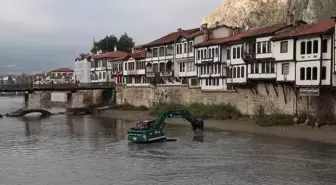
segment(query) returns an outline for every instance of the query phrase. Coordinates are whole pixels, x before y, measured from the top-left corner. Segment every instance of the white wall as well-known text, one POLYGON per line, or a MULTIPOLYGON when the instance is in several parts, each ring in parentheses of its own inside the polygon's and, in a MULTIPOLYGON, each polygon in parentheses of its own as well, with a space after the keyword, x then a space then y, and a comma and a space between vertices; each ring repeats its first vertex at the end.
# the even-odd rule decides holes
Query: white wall
POLYGON ((201 79, 201 89, 204 90, 227 90, 227 87, 226 80, 222 78, 216 78, 214 79, 201 79), (212 81, 215 80, 217 80, 218 79, 218 86, 216 81, 212 81), (208 84, 207 82, 208 80, 208 84))
POLYGON ((294 40, 292 39, 288 39, 290 40, 286 40, 274 41, 273 44, 273 50, 272 48, 273 57, 274 57, 276 61, 291 60, 293 61, 294 53, 294 40), (281 53, 281 43, 287 41, 288 45, 287 52, 285 53, 281 53))
POLYGON ((275 74, 277 74, 276 78, 277 76, 277 81, 293 81, 291 82, 295 81, 295 62, 291 61, 292 62, 279 62, 276 64, 277 70, 276 68, 277 73, 275 74), (288 73, 289 74, 283 74, 283 67, 284 65, 288 65, 289 66, 288 73))
MULTIPOLYGON (((273 56, 272 52, 268 53, 263 53, 259 54, 256 52, 256 56, 257 60, 259 58, 269 58, 273 57, 273 56)), ((267 41, 265 42, 269 41, 271 41, 269 40, 273 37, 271 36, 267 37, 261 37, 256 39, 256 40, 257 44, 259 42, 267 41)), ((266 50, 268 50, 267 43, 266 44, 266 50)), ((256 45, 256 50, 257 52, 258 46, 258 45, 256 45)), ((261 52, 262 50, 262 43, 261 45, 261 52)), ((272 50, 273 49, 272 47, 272 43, 271 46, 272 50)))
MULTIPOLYGON (((296 68, 296 85, 320 85, 321 71, 320 68, 320 61, 316 60, 317 61, 310 61, 302 62, 298 62, 296 68), (307 68, 310 67, 311 69, 311 80, 307 79, 307 68), (314 81, 313 78, 313 68, 316 67, 317 69, 317 77, 314 81), (301 80, 301 68, 304 68, 305 70, 305 76, 304 80, 301 80)), ((326 68, 326 78, 324 81, 322 78, 322 83, 321 85, 330 85, 330 80, 331 76, 330 71, 330 66, 331 62, 330 60, 328 61, 323 61, 322 66, 325 66, 326 68)))
POLYGON ((213 37, 213 39, 219 38, 228 37, 230 33, 230 29, 226 27, 222 27, 214 29, 212 33, 213 37))
POLYGON ((296 43, 297 52, 296 53, 296 60, 299 61, 315 60, 319 60, 320 59, 321 45, 321 41, 320 37, 316 36, 318 37, 309 37, 299 38, 296 43), (314 40, 318 41, 318 51, 317 53, 313 53, 313 43, 311 49, 312 52, 309 54, 307 54, 307 42, 310 41, 316 41, 314 40), (301 42, 305 42, 306 44, 305 53, 303 54, 301 54, 301 42))
POLYGON ((85 60, 75 62, 74 65, 74 75, 76 76, 76 80, 79 80, 81 84, 82 83, 90 83, 90 73, 91 63, 85 59, 85 60))
POLYGON ((67 102, 67 93, 63 92, 52 92, 51 95, 51 101, 54 102, 67 102))
POLYGON ((243 58, 242 45, 243 44, 234 44, 236 45, 231 45, 230 48, 230 64, 233 65, 240 64, 244 64, 244 62, 242 58, 243 58), (233 52, 235 51, 235 57, 236 55, 235 59, 233 58, 234 54, 233 52), (237 51, 240 50, 239 52, 237 51), (239 53, 239 58, 238 56, 239 53))

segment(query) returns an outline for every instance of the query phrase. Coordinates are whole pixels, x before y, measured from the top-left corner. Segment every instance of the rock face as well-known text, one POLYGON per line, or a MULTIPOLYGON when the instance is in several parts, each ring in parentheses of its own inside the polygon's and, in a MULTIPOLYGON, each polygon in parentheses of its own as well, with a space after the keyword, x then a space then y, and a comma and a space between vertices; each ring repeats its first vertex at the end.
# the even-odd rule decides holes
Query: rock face
MULTIPOLYGON (((287 9, 287 4, 288 0, 224 0, 221 6, 217 8, 207 16, 204 19, 202 23, 206 23, 210 26, 215 25, 217 21, 221 24, 225 24, 229 26, 235 26, 247 28, 264 26, 286 21, 287 9)), ((295 5, 295 18, 303 20, 309 22, 314 22, 322 20, 327 19, 334 14, 336 14, 336 0, 291 0, 295 5)))

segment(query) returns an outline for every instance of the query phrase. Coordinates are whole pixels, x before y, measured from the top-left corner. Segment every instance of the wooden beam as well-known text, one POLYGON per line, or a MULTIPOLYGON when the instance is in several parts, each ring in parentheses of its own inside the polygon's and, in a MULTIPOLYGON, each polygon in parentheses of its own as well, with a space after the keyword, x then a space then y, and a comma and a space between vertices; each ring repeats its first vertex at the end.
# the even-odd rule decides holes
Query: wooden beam
POLYGON ((292 88, 294 92, 296 98, 297 100, 298 96, 296 88, 293 86, 292 87, 292 88))
POLYGON ((237 92, 235 93, 238 93, 238 91, 236 87, 236 86, 233 85, 233 89, 237 92))
POLYGON ((276 94, 277 98, 279 97, 278 90, 277 92, 276 84, 274 83, 272 83, 273 88, 276 94))
POLYGON ((268 84, 264 83, 265 89, 268 95, 269 95, 269 91, 267 87, 267 85, 268 84))
POLYGON ((283 84, 280 86, 282 86, 284 97, 285 104, 287 104, 287 99, 285 89, 283 84))

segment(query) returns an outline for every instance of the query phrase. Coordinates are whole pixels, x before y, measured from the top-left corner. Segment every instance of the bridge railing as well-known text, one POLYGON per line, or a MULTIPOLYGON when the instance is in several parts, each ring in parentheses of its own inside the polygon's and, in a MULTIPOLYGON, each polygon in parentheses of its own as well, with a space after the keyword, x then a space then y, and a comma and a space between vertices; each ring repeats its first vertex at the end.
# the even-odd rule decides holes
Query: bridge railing
POLYGON ((116 84, 112 82, 103 82, 101 83, 79 83, 77 84, 73 83, 53 84, 4 84, 0 85, 0 91, 11 91, 40 90, 62 90, 81 89, 102 89, 113 88, 116 84))

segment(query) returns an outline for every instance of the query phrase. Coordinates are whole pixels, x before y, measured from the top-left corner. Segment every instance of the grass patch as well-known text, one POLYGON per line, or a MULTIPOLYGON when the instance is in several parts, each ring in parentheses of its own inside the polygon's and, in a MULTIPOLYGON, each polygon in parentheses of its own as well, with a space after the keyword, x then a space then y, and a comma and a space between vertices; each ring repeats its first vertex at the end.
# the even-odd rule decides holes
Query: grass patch
POLYGON ((242 116, 241 112, 235 107, 229 104, 217 104, 209 105, 201 104, 197 103, 186 106, 185 105, 177 104, 160 103, 158 104, 154 104, 150 110, 150 115, 155 116, 162 114, 162 113, 178 109, 185 109, 189 111, 192 115, 196 116, 200 116, 206 119, 214 119, 219 120, 230 119, 234 119, 238 118, 242 116))
POLYGON ((119 105, 115 105, 110 108, 112 109, 127 110, 142 111, 148 111, 149 109, 147 107, 143 106, 134 106, 130 104, 126 103, 126 104, 119 105))
POLYGON ((294 117, 295 116, 276 113, 270 115, 266 115, 262 106, 259 106, 254 116, 254 119, 258 125, 265 127, 272 126, 287 126, 295 124, 293 122, 294 117))

